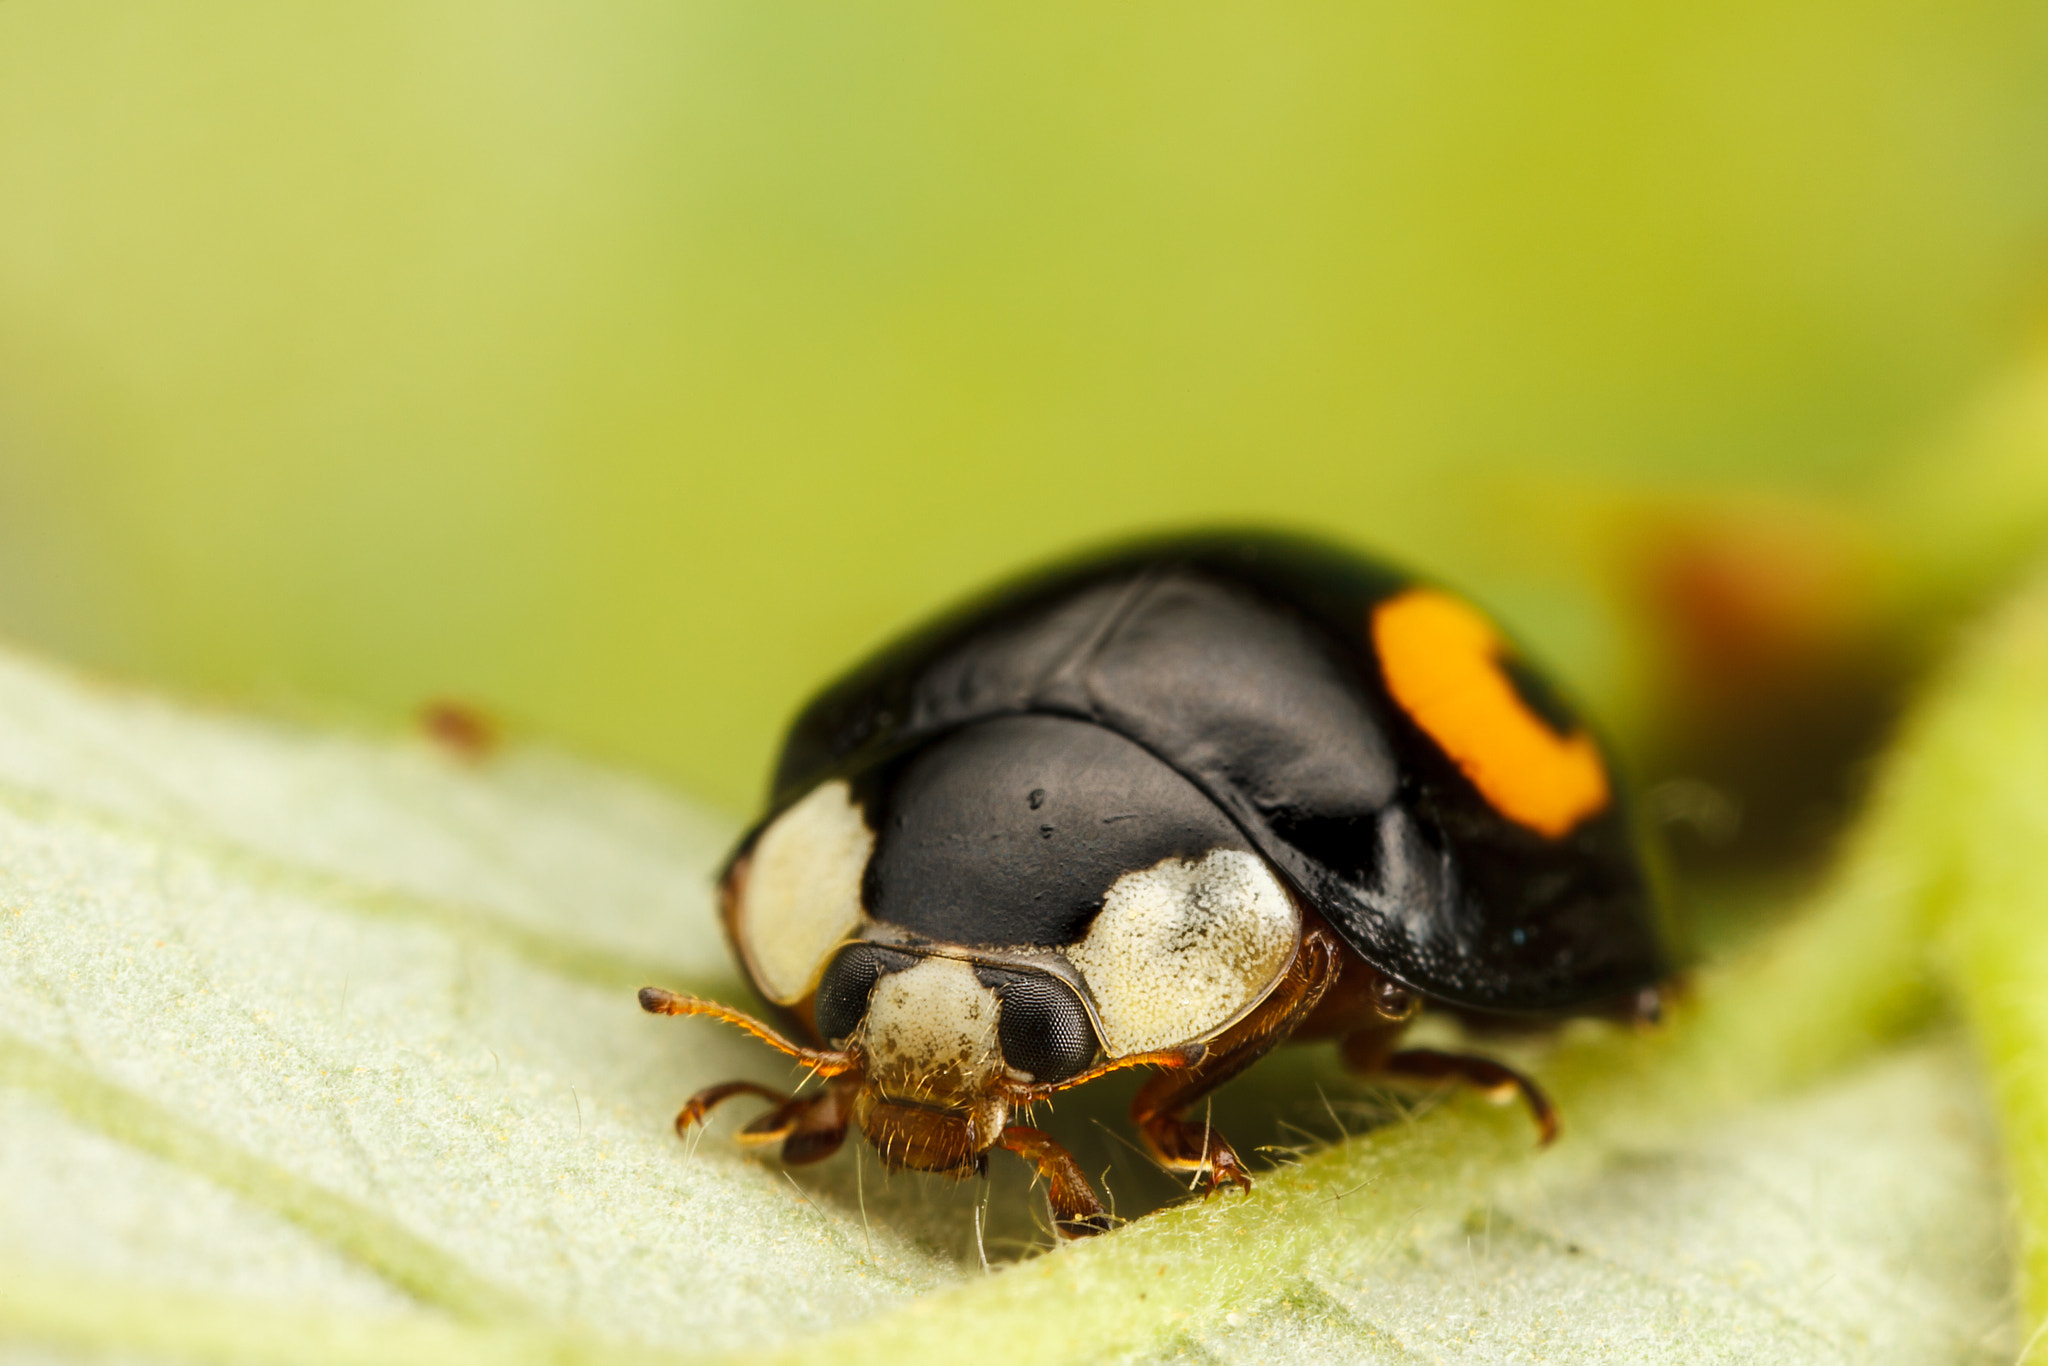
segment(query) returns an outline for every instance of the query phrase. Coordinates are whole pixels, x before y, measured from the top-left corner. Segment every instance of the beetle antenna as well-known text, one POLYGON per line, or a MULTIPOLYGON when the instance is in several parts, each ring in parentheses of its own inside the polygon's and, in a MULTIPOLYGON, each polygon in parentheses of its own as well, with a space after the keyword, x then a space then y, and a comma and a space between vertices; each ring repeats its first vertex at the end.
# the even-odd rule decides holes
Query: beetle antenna
POLYGON ((1136 1067, 1157 1067, 1167 1069, 1181 1069, 1194 1066, 1206 1056, 1208 1047, 1200 1042, 1179 1047, 1116 1058, 1089 1068, 1073 1076, 1051 1084, 1022 1084, 1014 1087, 1014 1099, 1022 1104, 1034 1106, 1041 1101, 1049 1102, 1053 1093, 1082 1085, 1108 1073, 1136 1067))
POLYGON ((849 1052, 813 1049, 794 1043, 773 1028, 742 1012, 720 1004, 654 987, 643 987, 639 993, 639 1004, 648 1013, 676 1016, 704 1016, 737 1027, 808 1066, 817 1076, 832 1077, 853 1070, 858 1064, 849 1052))

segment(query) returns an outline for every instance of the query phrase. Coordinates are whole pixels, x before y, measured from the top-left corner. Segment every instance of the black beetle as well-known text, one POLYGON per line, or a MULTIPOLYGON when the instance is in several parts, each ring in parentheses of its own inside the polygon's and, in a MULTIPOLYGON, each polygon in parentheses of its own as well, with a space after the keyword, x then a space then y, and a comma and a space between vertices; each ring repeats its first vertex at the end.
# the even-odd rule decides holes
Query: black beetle
POLYGON ((1193 1103, 1287 1038, 1336 1038, 1349 1066, 1384 1076, 1454 1079, 1525 1098, 1547 1142, 1555 1113, 1532 1081, 1490 1058, 1395 1046, 1424 1003, 1474 1018, 1652 1015, 1671 964, 1639 837, 1601 747, 1482 614, 1457 597, 1327 543, 1255 531, 1185 536, 1091 556, 1009 586, 887 648, 824 691, 796 719, 779 760, 768 812, 740 844, 721 880, 722 919, 750 979, 781 1017, 782 1030, 713 1003, 648 987, 640 1001, 650 1013, 710 1015, 746 1029, 810 1067, 825 1085, 794 1099, 745 1082, 712 1087, 691 1098, 675 1121, 685 1131, 724 1098, 749 1092, 776 1102, 741 1137, 781 1143, 792 1164, 827 1157, 857 1125, 891 1168, 977 1172, 995 1146, 1021 1154, 1046 1178, 1055 1225, 1067 1237, 1105 1230, 1109 1217, 1068 1152, 1013 1117, 1056 1092, 1124 1067, 1160 1068, 1135 1099, 1131 1118, 1159 1162, 1219 1184, 1251 1182, 1224 1136, 1182 1117, 1193 1103))

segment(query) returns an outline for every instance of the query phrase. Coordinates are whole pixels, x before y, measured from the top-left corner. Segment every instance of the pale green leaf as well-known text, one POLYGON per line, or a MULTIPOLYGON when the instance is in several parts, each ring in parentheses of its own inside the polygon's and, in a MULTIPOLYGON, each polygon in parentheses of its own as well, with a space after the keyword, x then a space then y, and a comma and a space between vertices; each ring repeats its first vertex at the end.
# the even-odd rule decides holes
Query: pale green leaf
MULTIPOLYGON (((1314 1048, 1277 1056, 1219 1099, 1215 1116, 1244 1142, 1294 1145, 1254 1192, 1161 1210, 1104 1239, 1039 1255, 1024 1175, 1003 1161, 991 1186, 882 1174, 855 1152, 793 1174, 742 1154, 723 1125, 686 1149, 667 1122, 690 1089, 732 1076, 788 1079, 766 1051, 709 1025, 641 1016, 631 989, 643 982, 738 993, 709 908, 709 879, 730 830, 641 784, 535 751, 466 762, 425 744, 283 728, 103 688, 18 657, 0 657, 0 1332, 22 1350, 160 1360, 613 1360, 627 1345, 689 1359, 778 1348, 807 1359, 911 1361, 986 1340, 1032 1360, 1153 1359, 2002 1361, 2018 1347, 2004 1177, 1969 1045, 1945 1028, 1886 1055, 1938 1012, 1923 943, 1956 896, 1957 820, 1927 825, 1931 787, 1986 778, 1933 760, 1963 746, 1943 729, 2035 619, 2022 615, 1979 654, 1913 739, 1833 888, 1753 960, 1708 972, 1673 1026, 1643 1039, 1587 1025, 1526 1056, 1565 1103, 1567 1138, 1539 1154, 1524 1116, 1469 1100, 1398 1104, 1347 1079, 1314 1048)), ((1109 1182, 1131 1213, 1159 1197, 1115 1138, 1114 1098, 1062 1114, 1084 1155, 1125 1152, 1109 1182)), ((2028 896, 2041 874, 2009 859, 1997 896, 2028 896)), ((2000 1086, 2010 1114, 2031 1092, 2000 1086)))

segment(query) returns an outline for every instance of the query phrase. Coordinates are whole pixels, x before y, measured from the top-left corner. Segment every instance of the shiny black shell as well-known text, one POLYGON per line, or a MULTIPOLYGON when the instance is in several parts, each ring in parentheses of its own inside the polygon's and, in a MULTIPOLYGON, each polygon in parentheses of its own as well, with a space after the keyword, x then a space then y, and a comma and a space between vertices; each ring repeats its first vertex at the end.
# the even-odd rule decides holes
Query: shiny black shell
MULTIPOLYGON (((1435 1000, 1467 1010, 1550 1013, 1618 1007, 1671 974, 1660 912, 1623 791, 1563 837, 1551 840, 1502 816, 1389 694, 1367 624, 1374 604, 1415 584, 1411 578, 1329 543, 1267 533, 1207 533, 1127 546, 1071 562, 1008 585, 889 646, 826 689, 803 710, 789 733, 775 773, 770 818, 827 779, 847 778, 878 815, 917 774, 919 756, 1000 717, 1062 717, 1121 736, 1132 756, 1110 764, 1142 787, 1155 759, 1214 806, 1197 812, 1162 785, 1177 810, 1142 823, 1166 853, 1179 841, 1244 844, 1261 852, 1367 964, 1435 1000)), ((1111 821, 1091 840, 1062 846, 1117 866, 1145 866, 1152 854, 1129 846, 1111 821)), ((992 904, 967 942, 1019 944, 1048 934, 992 904)), ((1510 676, 1527 704, 1563 728, 1577 723, 1537 677, 1516 666, 1510 676)), ((1082 727, 1044 727, 1045 742, 1007 725, 1008 742, 1064 749, 1082 727)), ((1127 792, 1077 816, 1082 825, 1124 815, 1127 792)), ((1023 813, 1018 855, 1027 856, 1034 811, 1023 813)), ((1019 864, 1005 884, 1025 887, 1036 874, 1019 864)), ((1086 784, 1068 783, 1069 800, 1089 804, 1086 784)), ((1101 885, 1100 872, 1084 865, 1073 876, 1101 885)))

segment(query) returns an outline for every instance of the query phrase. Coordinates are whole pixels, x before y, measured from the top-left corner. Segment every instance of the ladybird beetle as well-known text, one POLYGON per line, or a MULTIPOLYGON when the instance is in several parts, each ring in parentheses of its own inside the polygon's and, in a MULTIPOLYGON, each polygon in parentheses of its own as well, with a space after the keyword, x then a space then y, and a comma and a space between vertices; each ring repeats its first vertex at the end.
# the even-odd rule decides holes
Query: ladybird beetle
POLYGON ((822 1160, 857 1126, 891 1169, 978 1173, 999 1147, 1036 1165, 1063 1237, 1100 1232, 1112 1222, 1075 1160, 1050 1137, 1014 1120, 1046 1097, 1121 1068, 1159 1069, 1137 1094, 1130 1117, 1158 1161, 1216 1187, 1251 1181, 1225 1137, 1183 1117, 1199 1099, 1286 1039, 1335 1038, 1349 1067, 1380 1076, 1457 1080, 1527 1102, 1546 1143, 1556 1129, 1553 1109, 1531 1080, 1489 1058, 1396 1046, 1424 1004, 1476 1019, 1652 1014, 1670 967, 1653 882, 1604 751, 1486 618, 1460 598, 1337 547, 1273 533, 1220 533, 1176 538, 1091 556, 1016 583, 890 646, 830 686, 801 712, 783 746, 766 815, 741 842, 720 879, 721 918, 739 959, 778 1023, 653 987, 640 992, 649 1013, 709 1016, 743 1028, 812 1069, 824 1086, 795 1098, 739 1081, 693 1095, 675 1120, 680 1133, 736 1094, 774 1102, 740 1137, 781 1144, 786 1163, 822 1160))

